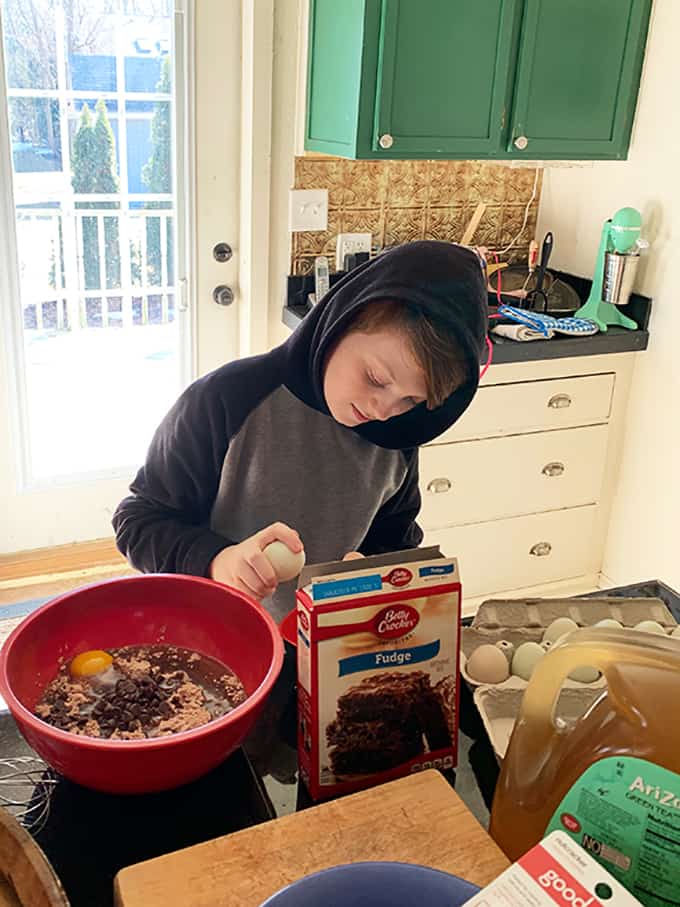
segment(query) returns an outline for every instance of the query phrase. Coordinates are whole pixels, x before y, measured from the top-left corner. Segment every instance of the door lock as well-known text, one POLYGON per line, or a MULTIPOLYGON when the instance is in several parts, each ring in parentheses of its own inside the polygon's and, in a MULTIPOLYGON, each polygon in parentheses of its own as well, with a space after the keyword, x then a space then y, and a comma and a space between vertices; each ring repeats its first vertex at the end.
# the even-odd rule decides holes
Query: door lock
POLYGON ((215 245, 213 249, 213 256, 215 260, 221 263, 229 261, 233 255, 233 251, 230 245, 225 242, 220 242, 215 245))

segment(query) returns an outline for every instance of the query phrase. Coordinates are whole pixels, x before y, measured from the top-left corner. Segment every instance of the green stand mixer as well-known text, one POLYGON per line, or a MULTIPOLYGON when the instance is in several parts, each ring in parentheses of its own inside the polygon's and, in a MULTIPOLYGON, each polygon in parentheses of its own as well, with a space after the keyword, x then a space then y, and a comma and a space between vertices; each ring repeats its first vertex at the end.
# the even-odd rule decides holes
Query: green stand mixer
POLYGON ((636 331, 638 326, 634 321, 621 313, 617 307, 627 303, 632 289, 641 249, 649 245, 640 238, 642 218, 635 208, 625 207, 617 211, 615 215, 604 223, 595 266, 595 271, 590 295, 584 305, 576 312, 574 317, 591 320, 597 324, 601 331, 606 332, 610 324, 636 331))

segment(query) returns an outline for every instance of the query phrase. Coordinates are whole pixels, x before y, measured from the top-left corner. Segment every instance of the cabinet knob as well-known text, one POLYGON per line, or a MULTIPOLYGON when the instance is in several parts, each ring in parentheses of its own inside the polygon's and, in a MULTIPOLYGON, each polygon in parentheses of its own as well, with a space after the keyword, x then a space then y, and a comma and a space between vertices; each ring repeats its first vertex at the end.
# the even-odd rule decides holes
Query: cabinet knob
POLYGON ((452 482, 446 477, 439 477, 431 480, 426 487, 428 492, 435 494, 445 493, 451 490, 452 486, 452 482))
POLYGON ((383 134, 379 139, 379 144, 382 149, 388 149, 392 147, 394 142, 393 137, 389 134, 383 134))
POLYGON ((545 465, 542 470, 542 474, 548 477, 557 477, 563 475, 565 471, 565 466, 562 462, 556 461, 557 462, 552 462, 545 465))
POLYGON ((572 403, 572 398, 567 394, 557 394, 549 399, 548 404, 547 404, 549 408, 556 409, 568 408, 572 403))
POLYGON ((514 141, 514 145, 518 150, 522 151, 526 149, 528 145, 528 140, 526 136, 522 135, 517 137, 514 141))
POLYGON ((551 554, 552 549, 552 545, 548 542, 539 542, 532 546, 529 553, 535 557, 545 557, 551 554))

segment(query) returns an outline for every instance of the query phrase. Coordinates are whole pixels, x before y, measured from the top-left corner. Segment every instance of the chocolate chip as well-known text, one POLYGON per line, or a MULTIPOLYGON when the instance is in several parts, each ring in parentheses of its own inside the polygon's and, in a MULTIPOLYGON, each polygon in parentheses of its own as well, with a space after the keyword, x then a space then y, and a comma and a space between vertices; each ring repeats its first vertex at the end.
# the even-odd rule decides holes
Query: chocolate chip
POLYGON ((160 714, 163 718, 169 718, 173 713, 171 706, 165 700, 159 704, 158 710, 160 714))
POLYGON ((137 689, 136 685, 133 680, 128 679, 119 681, 116 685, 116 692, 121 695, 125 697, 132 694, 136 693, 137 689))

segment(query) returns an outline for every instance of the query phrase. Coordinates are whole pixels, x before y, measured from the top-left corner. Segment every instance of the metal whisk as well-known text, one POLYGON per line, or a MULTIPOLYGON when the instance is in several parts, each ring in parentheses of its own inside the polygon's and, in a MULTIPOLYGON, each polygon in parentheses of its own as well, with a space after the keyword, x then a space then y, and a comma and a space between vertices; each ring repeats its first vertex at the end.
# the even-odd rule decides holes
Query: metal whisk
POLYGON ((26 755, 12 758, 0 759, 0 806, 6 808, 28 831, 37 832, 43 827, 49 815, 51 798, 55 785, 60 781, 59 777, 39 757, 26 755))

